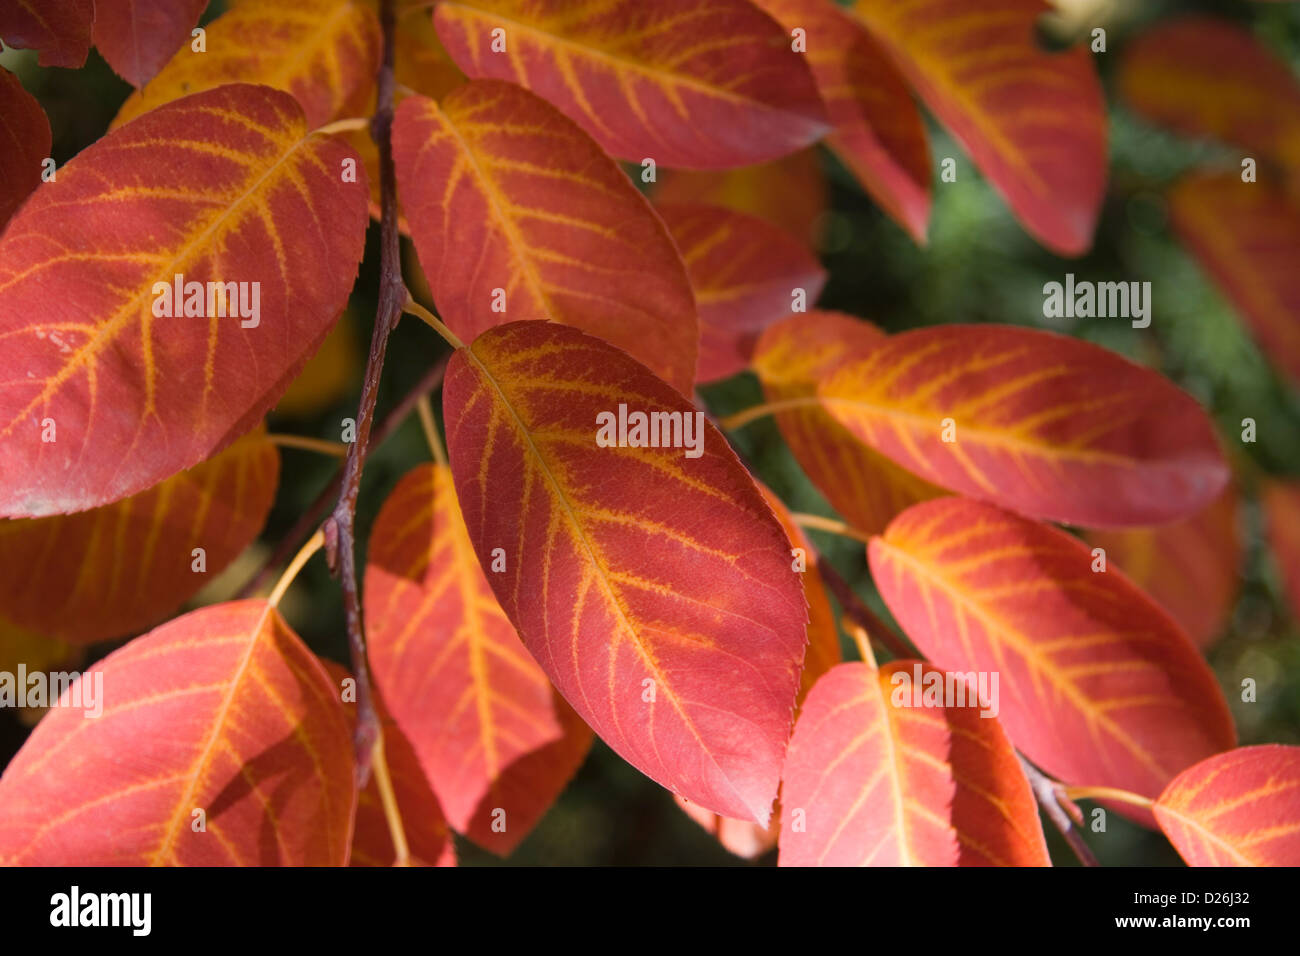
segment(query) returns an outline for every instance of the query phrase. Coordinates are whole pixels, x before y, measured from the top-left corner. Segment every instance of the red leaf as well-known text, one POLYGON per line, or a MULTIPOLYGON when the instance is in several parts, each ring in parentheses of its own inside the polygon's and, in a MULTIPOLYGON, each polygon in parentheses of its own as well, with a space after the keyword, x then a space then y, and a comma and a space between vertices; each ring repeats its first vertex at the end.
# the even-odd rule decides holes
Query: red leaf
POLYGON ((1088 51, 1080 48, 1053 54, 1040 48, 1035 33, 1038 18, 1050 8, 1041 0, 858 0, 853 10, 889 50, 922 99, 965 148, 1029 232, 1050 249, 1064 255, 1079 255, 1089 249, 1105 190, 1107 163, 1107 121, 1102 88, 1088 51))
POLYGON ((790 31, 797 28, 805 31, 808 60, 829 114, 833 132, 825 140, 887 214, 919 241, 924 243, 930 207, 931 160, 925 126, 906 83, 884 48, 856 21, 827 0, 755 0, 790 31))
POLYGON ((0 67, 0 145, 0 234, 6 223, 27 197, 41 183, 43 162, 49 157, 51 146, 51 132, 48 120, 38 101, 25 90, 17 76, 0 67))
POLYGON ((1265 514, 1268 545, 1280 574, 1283 591, 1288 601, 1293 618, 1300 621, 1300 482, 1271 480, 1262 485, 1261 500, 1265 514))
POLYGON ((0 333, 19 372, 0 385, 0 516, 36 516, 87 509, 129 496, 211 455, 259 422, 326 335, 345 304, 362 251, 367 215, 366 182, 341 183, 339 170, 352 153, 336 140, 307 132, 301 109, 291 96, 265 87, 230 85, 168 104, 90 145, 33 195, 0 238, 0 333), (161 289, 173 285, 177 274, 187 283, 242 282, 249 298, 258 288, 260 313, 256 327, 243 327, 251 318, 155 317, 161 289))
POLYGON ((178 50, 189 45, 191 34, 209 0, 95 0, 94 43, 111 67, 134 87, 143 87, 178 50))
POLYGON ((944 680, 944 673, 920 661, 893 661, 879 670, 864 662, 835 666, 812 690, 796 724, 783 774, 780 866, 976 866, 981 865, 1050 866, 1034 797, 1010 743, 997 720, 981 716, 980 705, 913 707, 912 683, 920 673, 919 692, 930 679, 944 680))
POLYGON ((586 757, 592 733, 552 687, 543 669, 531 658, 499 606, 477 561, 457 501, 449 468, 424 465, 407 474, 384 504, 372 531, 364 586, 369 655, 385 705, 405 734, 453 826, 479 844, 504 856, 513 851, 555 800, 586 757))
POLYGON ((78 68, 84 65, 89 51, 95 10, 95 0, 0 0, 0 37, 8 47, 39 50, 38 65, 78 68))
POLYGON ((481 565, 490 567, 496 547, 505 552, 506 572, 487 574, 494 593, 530 651, 573 707, 611 747, 648 776, 709 810, 766 824, 777 785, 804 653, 807 613, 801 583, 791 568, 787 536, 723 437, 673 390, 623 353, 576 330, 553 323, 523 322, 491 329, 450 359, 443 398, 456 491, 481 565), (622 403, 629 412, 681 414, 702 454, 689 449, 600 445, 598 413, 617 413, 622 403))
POLYGON ((320 663, 266 601, 250 600, 208 607, 175 620, 113 652, 80 679, 95 683, 103 714, 94 718, 71 706, 56 706, 47 713, 0 777, 0 860, 7 865, 343 865, 347 860, 355 798, 352 744, 344 711, 320 663))
POLYGON ((727 378, 747 368, 759 335, 765 327, 791 313, 797 291, 802 292, 804 308, 816 302, 827 274, 802 244, 777 228, 757 218, 718 207, 701 204, 661 204, 657 207, 678 247, 694 292, 701 334, 696 382, 707 383, 727 378))
POLYGON ((699 332, 689 281, 666 227, 620 169, 586 134, 544 101, 517 86, 495 81, 474 81, 451 92, 438 104, 424 97, 409 97, 399 108, 394 127, 394 153, 401 196, 424 271, 444 322, 467 341, 492 326, 520 319, 550 319, 585 329, 641 359, 685 394, 693 387, 699 332))
POLYGON ((775 21, 744 0, 610 0, 576 9, 569 0, 444 0, 435 6, 434 24, 449 53, 468 76, 520 82, 580 124, 610 155, 638 162, 651 157, 660 167, 725 168, 774 159, 814 142, 826 131, 825 112, 808 67, 775 21))
POLYGON ((1241 748, 1209 758, 1184 771, 1168 785, 1155 804, 1154 812, 1161 828, 1190 866, 1300 866, 1300 746, 1263 745, 1241 748))
POLYGON ((920 504, 903 513, 867 547, 873 577, 886 604, 917 647, 939 667, 953 672, 982 671, 999 674, 1001 721, 1013 743, 1035 764, 1069 784, 1117 787, 1154 798, 1173 776, 1193 763, 1236 744, 1231 716, 1214 675, 1174 621, 1114 568, 1094 574, 1090 549, 1070 535, 979 502, 949 497, 920 504))
POLYGON ((1144 526, 1185 517, 1208 505, 1224 489, 1229 475, 1208 417, 1196 402, 1159 375, 1099 347, 1067 336, 1015 327, 946 325, 891 335, 869 353, 840 364, 819 389, 821 404, 857 438, 912 472, 940 486, 1013 509, 1028 516, 1095 527, 1144 526))

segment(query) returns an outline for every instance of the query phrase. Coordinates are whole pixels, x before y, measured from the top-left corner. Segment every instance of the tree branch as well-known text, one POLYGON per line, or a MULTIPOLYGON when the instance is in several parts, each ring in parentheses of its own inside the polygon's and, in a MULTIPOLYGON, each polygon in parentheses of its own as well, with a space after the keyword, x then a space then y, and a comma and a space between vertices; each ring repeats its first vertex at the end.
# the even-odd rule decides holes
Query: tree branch
POLYGON ((1072 808, 1078 819, 1082 821, 1082 813, 1064 797, 1060 784, 1045 775, 1030 763, 1024 756, 1016 753, 1038 803, 1078 858, 1082 866, 1092 867, 1099 866, 1099 862, 1086 843, 1075 825, 1075 819, 1067 810, 1067 805, 1072 808))
POLYGON ((908 645, 906 641, 874 613, 859 597, 850 585, 822 554, 818 553, 816 557, 818 571, 826 584, 835 596, 845 614, 863 628, 869 636, 880 642, 896 658, 921 658, 919 654, 908 645))

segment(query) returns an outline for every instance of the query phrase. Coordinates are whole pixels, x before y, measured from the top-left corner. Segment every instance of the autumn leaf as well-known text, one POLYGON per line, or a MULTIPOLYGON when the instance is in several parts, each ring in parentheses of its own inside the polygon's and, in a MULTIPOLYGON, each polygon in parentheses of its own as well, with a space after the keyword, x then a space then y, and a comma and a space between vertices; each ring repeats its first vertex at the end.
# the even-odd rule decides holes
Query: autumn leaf
POLYGON ((1086 539, 1091 546, 1104 548, 1107 564, 1113 563, 1172 616, 1202 650, 1208 649, 1222 632, 1238 596, 1242 571, 1243 549, 1238 519, 1239 495, 1231 485, 1210 506, 1184 520, 1149 528, 1086 532, 1086 539))
POLYGON ((1260 500, 1264 510, 1267 543, 1280 575, 1280 580, 1294 620, 1300 620, 1300 481, 1272 479, 1266 482, 1261 489, 1260 500))
POLYGON ((953 680, 941 671, 920 661, 898 660, 878 669, 863 662, 840 664, 819 680, 804 704, 792 738, 783 776, 780 866, 1050 866, 1035 799, 1014 750, 996 719, 984 715, 975 686, 961 685, 962 698, 938 699, 939 706, 916 706, 929 682, 953 680))
POLYGON ((1225 487, 1229 474, 1207 415, 1194 400, 1159 375, 1097 346, 1055 333, 996 325, 947 325, 890 335, 869 353, 840 364, 817 390, 824 409, 862 442, 934 484, 1035 517, 1099 528, 1150 525, 1185 517, 1208 505, 1225 487))
POLYGON ((910 505, 946 493, 941 489, 913 475, 862 443, 815 401, 817 386, 831 371, 854 356, 867 355, 884 340, 884 333, 870 323, 842 313, 815 310, 804 315, 794 315, 766 329, 756 345, 753 368, 770 403, 792 403, 774 417, 792 454, 816 487, 852 527, 865 534, 883 531, 891 519, 910 505))
POLYGON ((1265 181, 1244 183, 1236 172, 1191 175, 1173 187, 1168 196, 1171 222, 1177 235, 1237 309, 1265 356, 1295 382, 1300 382, 1300 326, 1295 319, 1300 306, 1300 277, 1295 268, 1296 250, 1300 248, 1300 206, 1282 187, 1265 181))
POLYGON ((811 147, 774 161, 726 170, 672 170, 656 171, 652 195, 658 204, 685 202, 712 204, 755 216, 781 228, 809 247, 816 248, 820 239, 820 228, 828 206, 828 187, 817 151, 811 147))
POLYGON ((40 50, 38 65, 77 68, 84 65, 91 45, 92 25, 95 14, 95 0, 4 0, 0 5, 0 37, 9 48, 40 50))
POLYGON ((657 782, 716 813, 766 824, 777 785, 804 653, 807 615, 801 582, 791 567, 788 537, 722 436, 674 390, 621 352, 568 326, 527 321, 491 329, 449 361, 443 397, 452 471, 465 521, 481 565, 490 569, 495 548, 503 552, 506 571, 486 575, 493 591, 531 653, 574 708, 615 751, 657 782), (613 444, 606 415, 618 415, 623 411, 682 417, 676 448, 613 444))
POLYGON ((1025 228, 1046 247, 1062 255, 1077 256, 1089 250, 1105 189, 1107 161, 1107 121, 1102 88, 1089 52, 1081 48, 1050 54, 1040 47, 1035 34, 1038 18, 1050 8, 1041 0, 858 0, 852 10, 887 49, 926 105, 961 143, 1025 228))
POLYGON ((1300 747, 1271 744, 1239 748, 1207 759, 1185 770, 1168 785, 1154 805, 1155 819, 1183 858, 1190 866, 1300 866, 1300 747))
POLYGON ((22 517, 84 510, 130 496, 209 456, 259 422, 326 335, 343 308, 361 256, 366 222, 366 182, 341 183, 340 170, 352 154, 338 141, 308 132, 301 110, 291 96, 265 87, 231 85, 173 102, 102 138, 77 156, 23 206, 0 239, 0 334, 20 371, 0 386, 0 515, 22 517), (228 297, 204 294, 208 283, 222 283, 228 297), (202 123, 205 138, 193 139, 195 124, 202 123), (175 283, 184 281, 184 296, 173 296, 175 283))
POLYGON ((1045 771, 1069 784, 1117 787, 1153 798, 1183 768, 1236 744, 1232 719, 1215 677, 1178 624, 1113 566, 1095 573, 1092 552, 1073 536, 983 503, 947 497, 917 505, 902 514, 867 547, 873 578, 888 608, 911 640, 935 665, 949 671, 998 673, 1000 689, 1000 719, 1014 745, 1045 771))
POLYGON ((48 120, 38 101, 26 91, 17 76, 0 67, 0 234, 10 218, 27 197, 41 182, 43 164, 51 152, 51 132, 48 120))
POLYGON ((774 159, 813 143, 826 131, 825 112, 807 64, 775 21, 744 0, 600 0, 577 8, 566 0, 441 0, 433 10, 436 29, 450 55, 468 76, 511 81, 527 87, 577 122, 612 156, 637 162, 650 158, 660 167, 725 168, 774 159))
POLYGON ((80 684, 92 683, 101 712, 97 717, 74 705, 75 686, 46 714, 0 778, 0 861, 7 865, 342 865, 347 862, 355 798, 352 745, 343 708, 320 663, 266 601, 250 600, 208 607, 177 619, 113 652, 80 677, 80 684))
POLYGON ((129 635, 158 623, 228 566, 261 532, 274 499, 279 471, 279 453, 260 427, 209 460, 129 498, 82 513, 0 522, 0 605, 12 623, 50 638, 82 645, 129 635))
POLYGON ((146 112, 184 96, 231 83, 258 83, 294 94, 301 105, 309 127, 316 128, 336 119, 362 116, 373 95, 380 54, 380 28, 373 6, 363 0, 261 0, 236 6, 206 26, 206 52, 194 53, 188 44, 177 51, 148 85, 128 97, 113 122, 115 128, 146 112))
POLYGON ((1300 86, 1289 66, 1249 32, 1228 20, 1206 16, 1190 16, 1161 22, 1126 45, 1119 77, 1119 91, 1129 105, 1152 121, 1191 136, 1215 138, 1249 149, 1300 172, 1300 86))
POLYGON ((381 695, 421 765, 453 828, 502 856, 512 852, 556 799, 583 761, 591 743, 591 731, 555 691, 545 673, 530 656, 493 595, 467 534, 448 467, 425 465, 408 472, 386 501, 372 530, 364 587, 369 656, 381 695))
POLYGON ((886 50, 852 17, 827 0, 755 0, 789 31, 804 30, 808 59, 833 128, 826 141, 886 213, 919 242, 925 241, 930 205, 931 162, 925 126, 906 83, 886 50))
POLYGON ((498 81, 474 81, 451 92, 439 105, 424 97, 407 98, 399 108, 394 125, 394 152, 400 194, 420 258, 442 318, 455 333, 468 341, 492 326, 521 319, 549 319, 582 328, 639 358, 687 395, 693 386, 699 335, 695 306, 687 274, 667 229, 644 198, 589 136, 542 100, 519 87, 498 81))
POLYGON ((177 50, 189 45, 193 31, 209 0, 95 0, 95 16, 92 36, 95 45, 113 69, 133 86, 140 88, 150 81, 177 50))
POLYGON ((679 250, 693 290, 698 313, 700 336, 696 381, 702 384, 730 377, 748 367, 757 338, 765 327, 795 311, 803 311, 817 300, 826 279, 826 272, 804 246, 781 230, 755 217, 706 204, 660 204, 657 208, 679 250))

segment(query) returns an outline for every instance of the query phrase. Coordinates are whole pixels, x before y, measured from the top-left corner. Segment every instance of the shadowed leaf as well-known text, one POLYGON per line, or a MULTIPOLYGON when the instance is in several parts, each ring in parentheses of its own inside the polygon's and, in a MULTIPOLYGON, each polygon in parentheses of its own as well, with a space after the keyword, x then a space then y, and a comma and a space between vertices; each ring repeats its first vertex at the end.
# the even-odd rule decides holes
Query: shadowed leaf
POLYGON ((0 0, 0 37, 9 48, 40 50, 38 65, 78 68, 84 65, 90 48, 95 8, 95 0, 0 0))
POLYGON ((49 122, 39 102, 25 90, 17 76, 0 67, 0 234, 9 219, 28 196, 41 183, 42 165, 51 152, 51 132, 49 122))
POLYGON ((1280 575, 1283 591, 1295 620, 1300 620, 1300 482, 1292 481, 1270 480, 1263 485, 1260 499, 1265 513, 1268 546, 1280 575))
MULTIPOLYGON (((94 44, 112 68, 131 85, 139 88, 148 83, 177 51, 190 46, 191 34, 209 0, 95 0, 94 44)), ((199 88, 194 86, 189 92, 197 92, 199 88)), ((231 77, 245 80, 251 77, 231 77)), ((206 54, 191 54, 195 57, 206 54)))

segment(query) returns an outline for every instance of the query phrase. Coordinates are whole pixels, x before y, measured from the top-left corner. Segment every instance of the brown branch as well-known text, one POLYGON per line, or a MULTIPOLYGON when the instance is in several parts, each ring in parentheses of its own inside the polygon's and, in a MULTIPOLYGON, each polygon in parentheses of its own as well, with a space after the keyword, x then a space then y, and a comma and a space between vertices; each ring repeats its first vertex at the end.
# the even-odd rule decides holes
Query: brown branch
POLYGON ((846 615, 861 626, 870 636, 878 641, 894 656, 900 658, 921 658, 919 654, 909 646, 905 640, 871 610, 860 598, 846 579, 833 567, 825 556, 817 553, 817 568, 822 578, 834 595, 846 615))
POLYGON ((345 462, 338 502, 323 526, 343 591, 352 669, 357 688, 357 722, 354 743, 359 787, 368 780, 373 751, 380 732, 369 675, 356 564, 355 521, 357 500, 371 433, 374 410, 389 337, 400 318, 408 293, 402 278, 397 213, 395 175, 391 138, 394 107, 395 17, 393 0, 383 0, 380 11, 383 40, 383 59, 378 75, 377 106, 369 128, 379 154, 381 196, 380 243, 381 255, 378 306, 356 422, 356 435, 345 462))
POLYGON ((1062 793, 1060 784, 1045 775, 1030 763, 1024 756, 1017 753, 1023 769, 1038 802, 1050 821, 1054 824, 1083 866, 1092 867, 1100 866, 1099 862, 1086 843, 1076 826, 1076 821, 1082 821, 1082 814, 1062 793))

